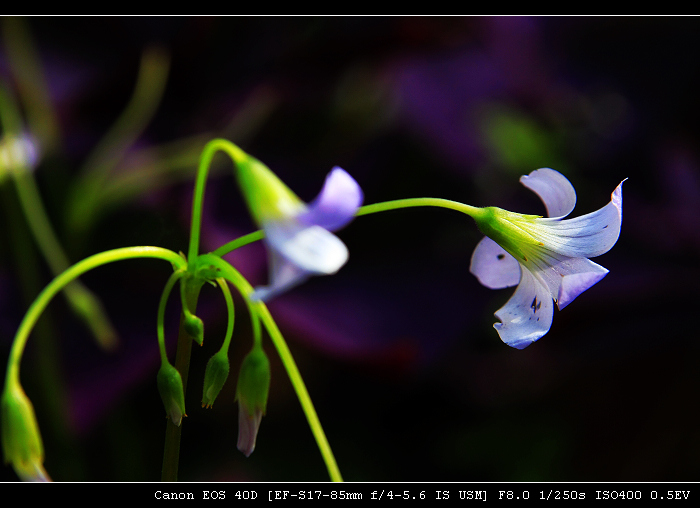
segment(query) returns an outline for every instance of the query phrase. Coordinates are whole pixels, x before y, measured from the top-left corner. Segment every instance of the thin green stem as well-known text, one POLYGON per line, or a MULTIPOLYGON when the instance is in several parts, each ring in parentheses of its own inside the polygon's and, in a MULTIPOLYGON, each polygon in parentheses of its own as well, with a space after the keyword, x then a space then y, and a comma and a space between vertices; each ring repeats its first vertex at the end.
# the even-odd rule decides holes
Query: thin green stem
POLYGON ((338 482, 343 481, 340 471, 307 389, 290 351, 284 339, 268 309, 262 302, 256 302, 258 313, 270 336, 287 371, 290 380, 294 388, 327 468, 331 481, 338 482))
MULTIPOLYGON (((176 482, 178 477, 179 460, 182 426, 175 425, 170 417, 166 423, 161 481, 176 482)), ((175 367, 181 375, 184 393, 186 394, 192 346, 193 339, 186 329, 185 324, 185 313, 181 311, 175 362, 175 367)), ((197 305, 201 284, 197 281, 193 283, 191 278, 181 280, 181 284, 186 286, 184 307, 196 312, 197 305)))
POLYGON ((357 211, 356 216, 360 216, 392 210, 414 207, 439 207, 454 210, 468 215, 473 218, 481 215, 483 209, 469 205, 454 201, 440 198, 408 198, 377 203, 363 206, 357 211))
POLYGON ((332 481, 342 481, 342 476, 305 384, 291 353, 280 331, 266 306, 263 302, 249 300, 254 289, 243 276, 229 264, 217 256, 209 254, 200 256, 201 262, 206 262, 220 269, 221 275, 234 285, 245 299, 253 315, 258 316, 265 326, 285 368, 305 414, 313 435, 316 441, 332 481))
POLYGON ((232 143, 224 139, 219 138, 209 142, 203 149, 198 168, 193 199, 191 226, 190 241, 188 253, 188 259, 191 267, 193 267, 199 250, 199 246, 201 230, 202 211, 206 181, 213 157, 217 151, 222 151, 226 153, 230 156, 234 163, 245 160, 246 154, 232 143))
POLYGON ((114 262, 128 259, 143 258, 153 258, 162 259, 169 262, 177 269, 185 269, 185 261, 180 255, 170 250, 158 247, 141 246, 116 249, 93 255, 75 264, 53 279, 36 298, 25 315, 18 329, 9 355, 6 382, 12 379, 19 379, 19 366, 26 343, 31 332, 39 317, 55 295, 79 276, 97 267, 114 262))
POLYGON ((263 230, 259 230, 240 237, 232 241, 225 244, 212 252, 216 255, 220 257, 238 248, 262 239, 266 236, 263 230))
MULTIPOLYGON (((478 217, 483 213, 483 209, 454 201, 438 198, 409 198, 377 203, 360 207, 356 213, 356 217, 393 210, 415 207, 437 207, 451 209, 465 214, 474 218, 478 217)), ((225 244, 212 252, 217 256, 221 257, 236 249, 264 238, 265 234, 263 230, 259 230, 240 237, 225 244)))
POLYGON ((231 293, 225 278, 217 278, 216 280, 222 291, 227 308, 228 316, 228 322, 225 337, 221 349, 226 354, 227 354, 233 334, 235 317, 234 305, 231 293))
POLYGON ((186 319, 194 318, 194 314, 190 310, 188 302, 188 293, 192 290, 191 285, 187 283, 193 280, 189 274, 180 286, 180 295, 182 308, 182 312, 186 319))
POLYGON ((162 363, 167 363, 167 355, 165 345, 164 318, 167 301, 175 284, 185 273, 182 269, 174 272, 169 278, 163 290, 159 304, 157 318, 157 335, 162 363))

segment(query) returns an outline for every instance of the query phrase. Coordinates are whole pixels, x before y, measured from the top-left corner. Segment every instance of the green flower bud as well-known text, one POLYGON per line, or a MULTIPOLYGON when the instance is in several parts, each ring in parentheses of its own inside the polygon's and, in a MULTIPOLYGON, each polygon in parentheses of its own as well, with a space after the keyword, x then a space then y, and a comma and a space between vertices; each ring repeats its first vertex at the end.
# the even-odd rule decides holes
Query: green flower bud
POLYGON ((229 374, 230 366, 226 351, 220 351, 214 355, 209 360, 206 368, 203 388, 202 407, 211 407, 226 381, 229 374))
POLYGON ((204 325, 202 320, 198 317, 190 313, 186 313, 184 320, 184 327, 187 332, 192 338, 196 342, 201 346, 203 343, 204 329, 204 325))
POLYGON ((51 481, 43 467, 44 454, 42 441, 32 404, 27 397, 19 383, 10 381, 3 392, 1 401, 2 435, 2 445, 5 463, 11 463, 18 476, 24 481, 51 481))
POLYGON ((163 363, 157 375, 157 383, 159 392, 167 414, 175 425, 180 426, 183 416, 186 416, 185 411, 184 394, 183 385, 180 373, 170 363, 163 363))
POLYGON ((261 348, 254 348, 243 360, 239 375, 236 395, 239 403, 239 430, 237 448, 248 457, 255 448, 257 435, 262 416, 265 415, 270 383, 270 369, 268 357, 261 348))

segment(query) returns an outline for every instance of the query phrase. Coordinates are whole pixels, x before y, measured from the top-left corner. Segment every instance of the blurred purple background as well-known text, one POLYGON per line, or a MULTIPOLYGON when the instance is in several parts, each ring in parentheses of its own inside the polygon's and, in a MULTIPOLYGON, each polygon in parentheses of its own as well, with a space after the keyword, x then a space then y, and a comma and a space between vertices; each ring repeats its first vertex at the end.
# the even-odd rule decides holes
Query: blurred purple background
MULTIPOLYGON (((569 177, 579 196, 574 216, 594 211, 608 202, 613 188, 625 178, 622 234, 614 249, 596 260, 611 274, 555 316, 549 335, 521 352, 504 345, 493 328, 494 314, 514 290, 489 291, 468 273, 470 254, 481 236, 471 219, 443 209, 409 209, 361 217, 338 234, 350 250, 350 261, 335 277, 315 278, 269 305, 297 360, 346 481, 696 481, 700 469, 698 337, 692 313, 700 278, 700 151, 698 147, 700 19, 694 18, 554 17, 186 18, 31 18, 24 21, 43 73, 59 131, 46 146, 36 176, 56 230, 73 262, 105 249, 134 245, 154 245, 186 251, 192 190, 198 152, 207 139, 224 135, 264 162, 306 201, 313 199, 333 165, 340 165, 359 181, 368 203, 426 195, 527 213, 545 212, 535 196, 518 183, 519 176, 546 165, 569 177), (164 96, 145 128, 123 154, 110 181, 162 164, 165 173, 95 210, 92 225, 77 233, 65 218, 81 167, 126 106, 136 81, 142 51, 157 44, 171 56, 164 96)), ((22 368, 22 382, 35 405, 46 446, 46 467, 55 480, 159 480, 165 419, 157 388, 156 308, 169 269, 162 262, 144 260, 119 263, 92 271, 82 280, 101 297, 122 339, 114 353, 101 351, 58 297, 29 345, 22 368)), ((199 409, 204 367, 223 339, 226 317, 221 295, 207 286, 198 307, 206 327, 204 347, 193 349, 179 479, 195 481, 327 480, 325 468, 289 382, 268 340, 273 376, 267 416, 263 420, 255 452, 247 459, 236 450, 237 424, 235 381, 240 360, 250 347, 249 323, 240 298, 231 353, 232 375, 212 410, 199 409)), ((51 279, 27 234, 18 240, 9 231, 23 219, 11 210, 12 183, 5 179, 0 228, 0 355, 2 362, 30 297, 51 279), (21 266, 13 252, 25 241, 21 266)), ((211 250, 254 229, 225 158, 219 156, 207 190, 202 250, 211 250)), ((227 256, 255 285, 267 282, 265 249, 256 243, 227 256)), ((22 84, 7 52, 16 45, 17 20, 4 20, 0 45, 0 78, 21 96, 22 84)), ((173 347, 179 309, 175 299, 169 306, 166 333, 173 347)), ((5 467, 0 480, 17 478, 5 467)))

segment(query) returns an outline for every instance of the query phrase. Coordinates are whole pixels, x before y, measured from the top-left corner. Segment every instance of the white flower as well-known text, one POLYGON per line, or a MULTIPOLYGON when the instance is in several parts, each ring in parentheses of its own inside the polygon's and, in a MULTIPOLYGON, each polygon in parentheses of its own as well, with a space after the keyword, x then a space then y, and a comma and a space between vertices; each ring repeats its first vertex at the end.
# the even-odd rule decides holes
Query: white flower
POLYGON ((551 326, 554 301, 561 310, 579 295, 602 279, 609 271, 587 258, 601 255, 611 249, 619 238, 622 216, 622 183, 613 191, 611 202, 597 211, 572 219, 563 219, 574 209, 576 194, 571 184, 563 175, 549 168, 542 168, 522 177, 520 181, 542 199, 548 211, 549 218, 519 214, 495 208, 485 208, 482 216, 475 217, 477 224, 486 237, 477 245, 471 260, 470 270, 487 288, 498 289, 518 285, 514 296, 494 315, 501 321, 494 325, 503 342, 521 350, 546 334, 551 326))

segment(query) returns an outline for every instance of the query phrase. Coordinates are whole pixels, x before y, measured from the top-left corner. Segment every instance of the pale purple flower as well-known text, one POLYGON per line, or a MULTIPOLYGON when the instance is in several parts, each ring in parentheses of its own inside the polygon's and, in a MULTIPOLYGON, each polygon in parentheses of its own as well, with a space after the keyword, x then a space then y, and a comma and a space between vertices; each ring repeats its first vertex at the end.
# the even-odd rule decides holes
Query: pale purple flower
POLYGON ((613 191, 611 202, 597 211, 572 219, 563 219, 574 209, 576 194, 571 184, 563 175, 549 168, 542 168, 522 177, 520 181, 539 196, 547 208, 548 218, 518 214, 495 208, 489 210, 488 218, 477 221, 482 231, 489 235, 478 244, 472 256, 470 270, 482 284, 494 290, 518 285, 514 296, 494 315, 501 321, 494 325, 503 341, 514 348, 523 349, 546 334, 551 327, 554 301, 560 310, 604 277, 609 270, 587 259, 604 254, 617 242, 620 232, 622 216, 622 183, 613 191))
POLYGON ((253 299, 266 300, 303 282, 313 275, 334 274, 348 261, 348 250, 344 243, 330 232, 340 229, 349 223, 354 217, 363 200, 362 190, 354 179, 340 167, 336 167, 328 174, 323 188, 314 201, 307 205, 300 203, 291 203, 286 209, 290 213, 263 221, 262 226, 265 232, 270 261, 270 285, 256 288, 252 296, 253 299))

